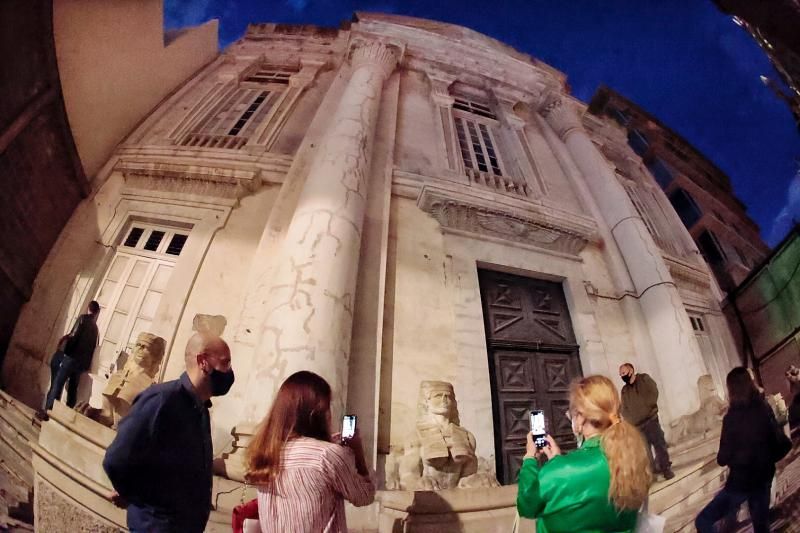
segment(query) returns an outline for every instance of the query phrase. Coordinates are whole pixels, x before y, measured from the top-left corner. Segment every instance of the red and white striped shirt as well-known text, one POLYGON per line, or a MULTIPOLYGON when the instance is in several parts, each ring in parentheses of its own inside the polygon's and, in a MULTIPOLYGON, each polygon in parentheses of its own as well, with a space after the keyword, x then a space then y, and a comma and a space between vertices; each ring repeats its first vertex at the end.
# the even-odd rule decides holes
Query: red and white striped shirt
POLYGON ((356 506, 364 506, 374 502, 375 486, 370 478, 357 473, 353 451, 341 445, 309 438, 302 437, 289 441, 284 447, 281 458, 281 470, 272 487, 262 486, 258 488, 258 504, 260 525, 263 533, 347 533, 344 499, 356 506))

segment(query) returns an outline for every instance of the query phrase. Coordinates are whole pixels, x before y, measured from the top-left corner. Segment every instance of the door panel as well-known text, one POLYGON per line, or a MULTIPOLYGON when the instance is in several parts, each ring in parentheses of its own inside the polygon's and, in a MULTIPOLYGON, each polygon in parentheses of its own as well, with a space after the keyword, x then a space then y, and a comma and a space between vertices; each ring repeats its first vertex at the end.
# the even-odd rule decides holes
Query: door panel
POLYGON ((561 286, 556 283, 485 271, 479 272, 489 355, 495 428, 497 472, 499 480, 505 484, 515 483, 526 447, 530 409, 540 409, 544 411, 548 431, 565 450, 575 447, 575 440, 565 413, 569 405, 568 395, 570 383, 581 374, 577 348, 561 286))

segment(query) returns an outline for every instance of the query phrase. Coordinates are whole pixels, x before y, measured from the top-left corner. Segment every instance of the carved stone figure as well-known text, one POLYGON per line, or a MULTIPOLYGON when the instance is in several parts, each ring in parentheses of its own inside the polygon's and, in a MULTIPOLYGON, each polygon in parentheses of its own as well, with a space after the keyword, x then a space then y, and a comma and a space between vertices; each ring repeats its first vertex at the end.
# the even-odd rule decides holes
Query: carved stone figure
POLYGON ((398 465, 401 488, 405 490, 433 490, 470 487, 484 487, 499 486, 498 482, 491 474, 478 471, 478 459, 475 453, 475 438, 471 432, 461 427, 453 388, 450 383, 438 381, 423 381, 420 386, 418 405, 418 418, 415 432, 406 440, 403 453, 398 465))
POLYGON ((150 333, 143 332, 138 335, 135 347, 132 354, 127 360, 124 367, 112 374, 103 392, 103 405, 101 409, 92 408, 87 404, 81 404, 76 408, 79 412, 107 426, 116 428, 121 418, 127 414, 136 396, 154 382, 165 351, 165 340, 150 333))
POLYGON ((671 423, 670 438, 670 444, 675 444, 687 438, 698 436, 703 436, 707 433, 721 426, 722 419, 727 409, 727 404, 719 397, 710 374, 698 377, 697 385, 700 398, 700 407, 696 412, 682 416, 671 423))

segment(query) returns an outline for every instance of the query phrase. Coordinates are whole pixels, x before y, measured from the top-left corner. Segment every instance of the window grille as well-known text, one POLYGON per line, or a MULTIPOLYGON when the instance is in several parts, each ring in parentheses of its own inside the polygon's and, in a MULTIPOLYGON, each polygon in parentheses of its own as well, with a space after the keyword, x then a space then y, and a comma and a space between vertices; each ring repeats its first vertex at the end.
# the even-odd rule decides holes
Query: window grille
POLYGON ((496 116, 488 106, 472 101, 456 97, 452 108, 495 120, 498 118, 496 116))
POLYGON ((486 125, 457 115, 455 120, 460 152, 466 169, 492 173, 498 176, 503 175, 492 135, 486 125))
POLYGON ((240 85, 228 91, 207 114, 194 125, 181 141, 182 145, 220 148, 237 149, 245 145, 249 137, 265 119, 283 91, 288 87, 290 77, 297 71, 284 68, 266 66, 254 70, 243 78, 240 85))
POLYGON ((296 72, 290 70, 270 68, 260 68, 255 71, 246 77, 244 81, 263 84, 272 83, 276 83, 285 85, 289 85, 289 78, 296 72))

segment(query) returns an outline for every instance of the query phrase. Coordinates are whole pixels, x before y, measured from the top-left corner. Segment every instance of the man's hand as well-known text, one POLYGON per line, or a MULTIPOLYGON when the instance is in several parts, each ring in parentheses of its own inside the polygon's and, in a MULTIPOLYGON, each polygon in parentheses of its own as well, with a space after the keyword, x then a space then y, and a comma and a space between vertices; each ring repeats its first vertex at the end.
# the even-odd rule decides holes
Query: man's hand
POLYGON ((121 496, 118 492, 114 491, 109 496, 109 500, 116 506, 122 509, 126 509, 128 507, 128 503, 126 499, 121 496))

